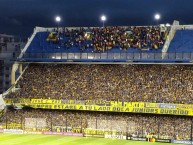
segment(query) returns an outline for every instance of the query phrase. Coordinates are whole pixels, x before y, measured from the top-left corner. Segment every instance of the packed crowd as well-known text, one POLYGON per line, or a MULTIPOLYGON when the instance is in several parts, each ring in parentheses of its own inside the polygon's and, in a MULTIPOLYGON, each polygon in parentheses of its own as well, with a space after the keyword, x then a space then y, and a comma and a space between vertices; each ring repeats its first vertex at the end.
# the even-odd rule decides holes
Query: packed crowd
POLYGON ((143 114, 141 115, 137 114, 115 113, 90 112, 70 111, 55 110, 25 109, 20 110, 9 110, 5 113, 3 118, 0 122, 0 126, 10 129, 10 128, 19 129, 38 131, 44 131, 69 132, 76 132, 80 133, 85 131, 84 130, 88 128, 90 129, 94 129, 106 131, 113 131, 125 133, 127 132, 129 136, 130 135, 134 136, 145 137, 150 134, 158 138, 167 139, 182 139, 186 140, 190 139, 191 131, 192 118, 190 117, 167 116, 155 115, 149 115, 143 114), (13 125, 15 124, 20 124, 20 127, 13 125))
POLYGON ((0 127, 6 128, 9 129, 23 129, 33 131, 75 131, 80 132, 82 128, 86 128, 86 120, 85 116, 81 115, 84 113, 82 113, 71 111, 64 111, 66 112, 59 110, 49 110, 51 111, 45 110, 36 110, 28 108, 26 108, 21 110, 9 109, 4 114, 0 121, 0 127))
POLYGON ((94 53, 95 52, 103 52, 107 50, 109 50, 113 48, 118 48, 122 50, 126 50, 129 48, 133 48, 144 49, 142 48, 156 49, 160 48, 163 44, 165 40, 168 33, 168 31, 162 32, 161 33, 160 27, 156 26, 151 26, 147 27, 115 27, 95 28, 91 28, 85 29, 87 28, 73 29, 64 29, 64 31, 59 33, 59 37, 58 35, 52 35, 56 37, 52 38, 51 35, 52 37, 51 32, 48 37, 49 38, 48 40, 56 39, 56 38, 60 39, 59 43, 65 48, 78 47, 83 51, 88 48, 93 48, 94 53), (61 41, 64 39, 65 37, 65 41, 61 41))
POLYGON ((73 65, 51 64, 30 64, 21 78, 15 86, 20 90, 10 93, 6 98, 15 98, 13 99, 24 98, 36 99, 40 98, 45 99, 51 98, 49 99, 88 100, 105 100, 114 101, 121 100, 119 101, 138 102, 146 102, 169 103, 173 103, 192 104, 193 100, 193 66, 177 65, 73 65))

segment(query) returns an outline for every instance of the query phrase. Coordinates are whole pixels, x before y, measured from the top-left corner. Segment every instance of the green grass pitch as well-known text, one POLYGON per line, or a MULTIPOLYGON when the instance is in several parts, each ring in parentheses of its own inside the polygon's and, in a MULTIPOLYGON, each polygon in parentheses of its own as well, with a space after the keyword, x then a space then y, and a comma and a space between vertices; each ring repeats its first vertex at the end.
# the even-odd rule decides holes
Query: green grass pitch
POLYGON ((173 145, 169 143, 155 143, 140 141, 135 141, 112 139, 97 138, 85 137, 67 137, 63 136, 45 135, 25 135, 7 134, 0 134, 0 145, 163 145, 161 144, 168 145, 173 145))

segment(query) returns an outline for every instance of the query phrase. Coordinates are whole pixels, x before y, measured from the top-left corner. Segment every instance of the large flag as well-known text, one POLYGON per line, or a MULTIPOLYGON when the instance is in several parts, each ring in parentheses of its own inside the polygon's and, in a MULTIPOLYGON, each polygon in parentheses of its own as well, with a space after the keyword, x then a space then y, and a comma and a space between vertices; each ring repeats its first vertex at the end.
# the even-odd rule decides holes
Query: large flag
POLYGON ((5 106, 5 105, 4 101, 1 94, 0 97, 0 110, 3 110, 5 106))

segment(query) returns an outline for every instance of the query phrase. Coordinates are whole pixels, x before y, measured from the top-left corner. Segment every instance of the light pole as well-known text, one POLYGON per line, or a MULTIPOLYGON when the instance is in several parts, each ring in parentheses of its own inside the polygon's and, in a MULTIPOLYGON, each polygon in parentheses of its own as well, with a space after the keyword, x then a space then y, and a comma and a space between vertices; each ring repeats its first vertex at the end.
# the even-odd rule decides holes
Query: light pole
POLYGON ((104 23, 106 20, 106 16, 104 15, 101 16, 101 21, 103 22, 103 26, 104 28, 104 23))
POLYGON ((159 21, 161 17, 160 14, 155 14, 155 16, 154 17, 157 22, 157 26, 158 25, 158 21, 159 21))
POLYGON ((60 16, 56 16, 55 21, 56 19, 57 25, 57 29, 59 33, 59 24, 61 20, 61 17, 60 16))

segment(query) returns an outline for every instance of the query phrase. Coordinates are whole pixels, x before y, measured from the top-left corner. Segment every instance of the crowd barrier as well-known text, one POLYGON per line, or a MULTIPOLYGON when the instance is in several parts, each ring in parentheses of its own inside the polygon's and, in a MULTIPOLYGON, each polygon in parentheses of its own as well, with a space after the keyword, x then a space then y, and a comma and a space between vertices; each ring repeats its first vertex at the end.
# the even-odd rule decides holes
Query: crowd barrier
POLYGON ((149 52, 146 51, 142 52, 131 52, 125 53, 127 52, 107 53, 59 53, 25 53, 22 58, 18 58, 17 61, 24 62, 32 62, 30 61, 37 62, 45 62, 43 61, 53 62, 101 62, 144 62, 148 61, 153 62, 179 62, 191 62, 193 58, 193 52, 179 52, 169 53, 149 52))
POLYGON ((103 137, 106 138, 117 139, 121 139, 126 140, 128 138, 124 135, 107 135, 107 134, 103 137))
POLYGON ((43 135, 56 135, 69 136, 83 136, 83 134, 81 133, 65 132, 42 132, 43 135))
POLYGON ((190 145, 188 144, 192 145, 193 143, 193 141, 183 140, 173 140, 172 143, 177 144, 183 144, 190 145))
POLYGON ((15 134, 35 134, 50 135, 54 135, 69 136, 83 136, 83 134, 81 133, 65 132, 58 132, 44 131, 27 131, 19 129, 0 129, 0 133, 4 133, 15 134))

